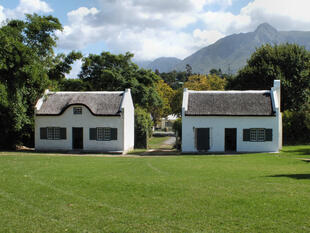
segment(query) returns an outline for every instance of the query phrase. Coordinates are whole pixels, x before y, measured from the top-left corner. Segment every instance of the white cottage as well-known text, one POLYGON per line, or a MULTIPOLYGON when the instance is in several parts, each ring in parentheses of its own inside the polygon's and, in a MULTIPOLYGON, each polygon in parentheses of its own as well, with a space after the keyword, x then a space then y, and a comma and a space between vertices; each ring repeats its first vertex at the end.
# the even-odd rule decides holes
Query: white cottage
POLYGON ((280 109, 280 80, 274 80, 274 86, 271 90, 257 91, 193 91, 184 89, 182 111, 182 152, 197 152, 201 151, 214 152, 278 152, 282 147, 282 119, 280 109))
POLYGON ((73 150, 95 152, 112 152, 125 153, 134 148, 134 108, 130 90, 129 88, 124 91, 114 92, 97 91, 99 92, 50 92, 46 90, 43 97, 39 99, 35 107, 35 150, 47 151, 56 150, 69 151, 73 150))

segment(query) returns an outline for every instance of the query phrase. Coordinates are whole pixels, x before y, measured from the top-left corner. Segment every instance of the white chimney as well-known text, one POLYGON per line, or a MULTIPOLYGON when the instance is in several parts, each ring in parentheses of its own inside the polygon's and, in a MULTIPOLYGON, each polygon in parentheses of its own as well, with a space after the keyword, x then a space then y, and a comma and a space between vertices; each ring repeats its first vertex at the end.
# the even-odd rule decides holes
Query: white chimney
POLYGON ((281 106, 281 84, 280 80, 274 80, 274 86, 273 88, 276 93, 278 102, 279 110, 281 106))

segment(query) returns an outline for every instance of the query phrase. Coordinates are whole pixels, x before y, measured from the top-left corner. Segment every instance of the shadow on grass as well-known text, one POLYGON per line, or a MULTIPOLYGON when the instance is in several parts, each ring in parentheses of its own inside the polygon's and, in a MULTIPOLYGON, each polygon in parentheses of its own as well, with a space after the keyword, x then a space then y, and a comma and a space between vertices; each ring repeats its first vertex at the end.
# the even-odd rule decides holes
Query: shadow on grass
POLYGON ((302 148, 298 149, 299 148, 295 149, 282 149, 281 151, 285 153, 292 153, 300 155, 309 155, 310 157, 310 147, 306 148, 302 148))
POLYGON ((285 177, 299 180, 306 179, 310 179, 310 174, 279 174, 277 175, 266 176, 269 177, 276 177, 274 178, 281 177, 285 177))

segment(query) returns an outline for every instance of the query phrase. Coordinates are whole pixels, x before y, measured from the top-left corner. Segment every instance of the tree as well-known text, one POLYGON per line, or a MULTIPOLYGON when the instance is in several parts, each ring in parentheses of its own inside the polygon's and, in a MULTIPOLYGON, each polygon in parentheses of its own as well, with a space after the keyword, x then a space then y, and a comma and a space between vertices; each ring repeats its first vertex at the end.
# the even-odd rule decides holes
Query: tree
POLYGON ((281 111, 290 110, 295 111, 299 111, 305 103, 309 102, 310 90, 310 53, 305 48, 295 44, 285 44, 272 46, 267 44, 259 48, 254 52, 244 68, 240 70, 234 79, 229 80, 228 89, 238 89, 242 90, 249 89, 259 90, 260 89, 265 89, 269 90, 273 85, 273 80, 277 79, 281 79, 281 111))
POLYGON ((117 55, 110 54, 109 52, 103 52, 99 55, 91 54, 87 57, 83 59, 82 69, 79 78, 89 86, 90 90, 104 91, 120 91, 126 88, 131 88, 133 100, 135 104, 146 109, 151 112, 154 107, 162 107, 162 101, 156 89, 156 83, 161 79, 156 74, 149 70, 139 69, 139 67, 131 61, 133 54, 129 53, 117 55))
POLYGON ((166 117, 171 114, 172 114, 172 106, 171 108, 172 99, 174 95, 175 91, 167 84, 163 81, 165 80, 160 80, 157 82, 156 89, 156 90, 162 100, 162 107, 158 107, 154 106, 154 108, 152 110, 152 114, 155 124, 159 122, 157 121, 161 119, 160 118, 166 117))
POLYGON ((144 109, 140 107, 136 107, 135 110, 135 148, 148 148, 148 138, 151 137, 152 131, 153 122, 152 121, 149 113, 144 109))
POLYGON ((193 75, 189 77, 187 82, 184 83, 184 87, 189 89, 192 90, 224 90, 226 84, 226 80, 221 78, 218 76, 214 74, 212 75, 193 75))
MULTIPOLYGON (((0 73, 1 95, 5 95, 5 101, 1 103, 0 113, 1 119, 5 119, 1 137, 5 138, 0 142, 2 147, 12 147, 16 144, 23 142, 29 145, 33 144, 33 128, 34 120, 33 115, 35 102, 42 94, 45 88, 50 87, 56 84, 49 79, 49 71, 56 68, 53 58, 55 57, 53 49, 56 44, 56 38, 55 31, 63 29, 57 18, 50 16, 39 16, 35 14, 33 15, 26 15, 26 21, 16 20, 7 21, 6 25, 0 27, 0 73), (4 104, 7 101, 8 105, 4 104)), ((69 69, 57 73, 66 73, 69 69)))

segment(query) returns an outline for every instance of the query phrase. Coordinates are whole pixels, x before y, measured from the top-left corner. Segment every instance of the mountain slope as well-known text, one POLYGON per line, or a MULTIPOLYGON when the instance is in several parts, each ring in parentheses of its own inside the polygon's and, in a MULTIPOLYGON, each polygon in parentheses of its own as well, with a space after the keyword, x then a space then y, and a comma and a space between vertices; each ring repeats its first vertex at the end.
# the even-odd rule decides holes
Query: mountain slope
POLYGON ((200 73, 208 73, 213 68, 221 68, 223 72, 230 73, 235 73, 246 64, 246 61, 255 50, 257 48, 264 44, 269 43, 269 44, 294 43, 304 46, 309 50, 310 48, 310 32, 294 31, 278 31, 267 23, 265 23, 258 26, 254 32, 235 34, 222 38, 213 44, 203 48, 186 58, 174 67, 178 70, 185 70, 186 63, 192 65, 193 72, 200 73))
POLYGON ((163 72, 168 72, 174 69, 182 60, 179 59, 174 57, 160 57, 151 62, 147 67, 148 69, 152 69, 153 71, 157 70, 162 73, 163 72))

